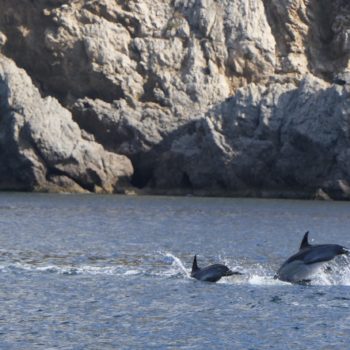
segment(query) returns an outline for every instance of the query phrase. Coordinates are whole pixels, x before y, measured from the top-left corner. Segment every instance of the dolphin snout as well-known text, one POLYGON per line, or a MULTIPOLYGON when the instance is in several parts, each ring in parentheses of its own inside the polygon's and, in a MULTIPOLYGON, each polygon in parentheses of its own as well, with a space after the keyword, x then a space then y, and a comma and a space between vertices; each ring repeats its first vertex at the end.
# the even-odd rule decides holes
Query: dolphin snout
POLYGON ((343 247, 344 254, 346 255, 350 255, 350 249, 343 247))
POLYGON ((244 274, 238 271, 233 271, 229 269, 224 275, 227 276, 238 275, 242 275, 244 274))

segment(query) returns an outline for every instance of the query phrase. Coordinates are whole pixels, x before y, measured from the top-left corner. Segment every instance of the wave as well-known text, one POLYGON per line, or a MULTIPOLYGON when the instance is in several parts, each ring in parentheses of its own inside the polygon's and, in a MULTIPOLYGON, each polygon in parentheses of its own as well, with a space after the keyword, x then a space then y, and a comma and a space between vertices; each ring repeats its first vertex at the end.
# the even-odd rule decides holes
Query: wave
MULTIPOLYGON (((36 262, 20 261, 3 261, 0 265, 0 273, 50 273, 67 275, 71 276, 78 275, 97 275, 114 276, 128 278, 141 277, 149 277, 181 279, 191 279, 190 274, 190 265, 187 269, 185 262, 190 260, 189 256, 181 258, 170 252, 155 252, 157 253, 136 257, 125 257, 115 262, 111 261, 110 257, 103 259, 99 259, 99 265, 87 264, 74 264, 68 263, 54 264, 36 260, 36 262)), ((224 259, 224 263, 233 270, 244 273, 240 276, 232 276, 221 279, 218 283, 228 285, 238 285, 245 284, 267 286, 288 285, 292 284, 273 279, 277 267, 271 265, 257 264, 253 264, 246 261, 240 261, 224 259)), ((314 277, 311 284, 328 286, 337 285, 341 285, 350 286, 350 259, 346 257, 342 257, 325 265, 318 272, 314 277)))
POLYGON ((53 273, 69 275, 85 274, 96 275, 102 274, 103 275, 114 275, 118 274, 118 268, 113 266, 104 266, 102 267, 85 265, 79 266, 73 266, 65 265, 61 266, 55 265, 40 265, 24 263, 16 262, 18 263, 12 263, 0 265, 0 271, 5 272, 18 271, 41 272, 53 273))

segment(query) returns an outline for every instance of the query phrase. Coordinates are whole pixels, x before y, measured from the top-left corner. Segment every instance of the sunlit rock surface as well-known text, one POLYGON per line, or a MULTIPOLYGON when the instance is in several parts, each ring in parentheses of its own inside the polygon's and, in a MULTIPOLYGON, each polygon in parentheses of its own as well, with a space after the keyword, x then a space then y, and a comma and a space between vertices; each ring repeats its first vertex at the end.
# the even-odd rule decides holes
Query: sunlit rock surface
POLYGON ((59 188, 68 191, 90 191, 115 192, 119 188, 132 185, 150 193, 180 193, 350 199, 349 137, 350 29, 350 6, 347 1, 265 0, 211 0, 139 1, 90 0, 62 1, 40 0, 36 1, 4 0, 0 5, 1 125, 1 187, 35 190, 59 188))

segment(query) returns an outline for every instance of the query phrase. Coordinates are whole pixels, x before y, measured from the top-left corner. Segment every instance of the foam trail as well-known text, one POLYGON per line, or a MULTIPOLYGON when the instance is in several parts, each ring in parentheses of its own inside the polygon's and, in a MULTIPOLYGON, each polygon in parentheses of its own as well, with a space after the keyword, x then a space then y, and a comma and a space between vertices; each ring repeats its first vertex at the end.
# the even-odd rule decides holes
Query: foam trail
POLYGON ((186 277, 190 278, 190 274, 180 259, 174 255, 170 253, 166 253, 165 256, 171 258, 173 261, 172 265, 175 265, 179 267, 186 275, 186 277))
POLYGON ((116 275, 120 274, 118 267, 112 266, 104 266, 102 267, 85 265, 81 266, 72 266, 68 265, 60 266, 55 265, 37 266, 24 263, 14 263, 0 266, 0 270, 4 270, 13 269, 26 271, 37 272, 47 272, 60 274, 75 275, 79 274, 102 275, 116 275))
MULTIPOLYGON (((136 275, 153 276, 160 276, 164 278, 172 277, 189 279, 191 270, 186 267, 179 257, 169 252, 159 251, 155 255, 143 256, 141 265, 134 266, 134 260, 130 261, 130 264, 124 261, 120 264, 117 264, 109 262, 101 266, 72 264, 34 264, 14 261, 7 263, 0 263, 0 272, 16 272, 20 270, 25 271, 54 273, 68 275, 106 275, 131 277, 136 275)), ((227 266, 234 270, 241 271, 243 275, 224 278, 218 282, 220 283, 238 285, 245 284, 266 286, 283 285, 290 285, 290 283, 273 279, 276 267, 268 264, 255 264, 246 260, 218 259, 224 261, 227 266)), ((330 286, 334 285, 343 286, 350 286, 350 257, 342 256, 326 264, 316 273, 311 282, 312 285, 321 286, 330 286)))
POLYGON ((248 280, 248 283, 254 285, 269 286, 269 285, 273 286, 280 285, 289 285, 289 283, 288 282, 284 282, 273 278, 273 277, 265 275, 260 275, 254 274, 250 276, 248 280))
POLYGON ((136 275, 140 274, 141 272, 137 270, 127 270, 124 274, 125 276, 136 275))

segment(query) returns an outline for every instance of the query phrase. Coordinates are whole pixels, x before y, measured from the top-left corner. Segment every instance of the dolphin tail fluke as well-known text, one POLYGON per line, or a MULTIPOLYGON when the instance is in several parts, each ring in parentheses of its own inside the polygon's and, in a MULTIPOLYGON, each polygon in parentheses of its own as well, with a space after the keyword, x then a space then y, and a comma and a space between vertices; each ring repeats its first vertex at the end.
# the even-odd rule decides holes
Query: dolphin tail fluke
POLYGON ((193 261, 191 274, 192 274, 199 270, 199 268, 197 262, 197 258, 195 254, 193 261))
POLYGON ((302 249, 304 249, 311 246, 309 243, 308 238, 309 231, 307 231, 304 235, 304 236, 300 245, 300 249, 299 247, 300 251, 302 249))

